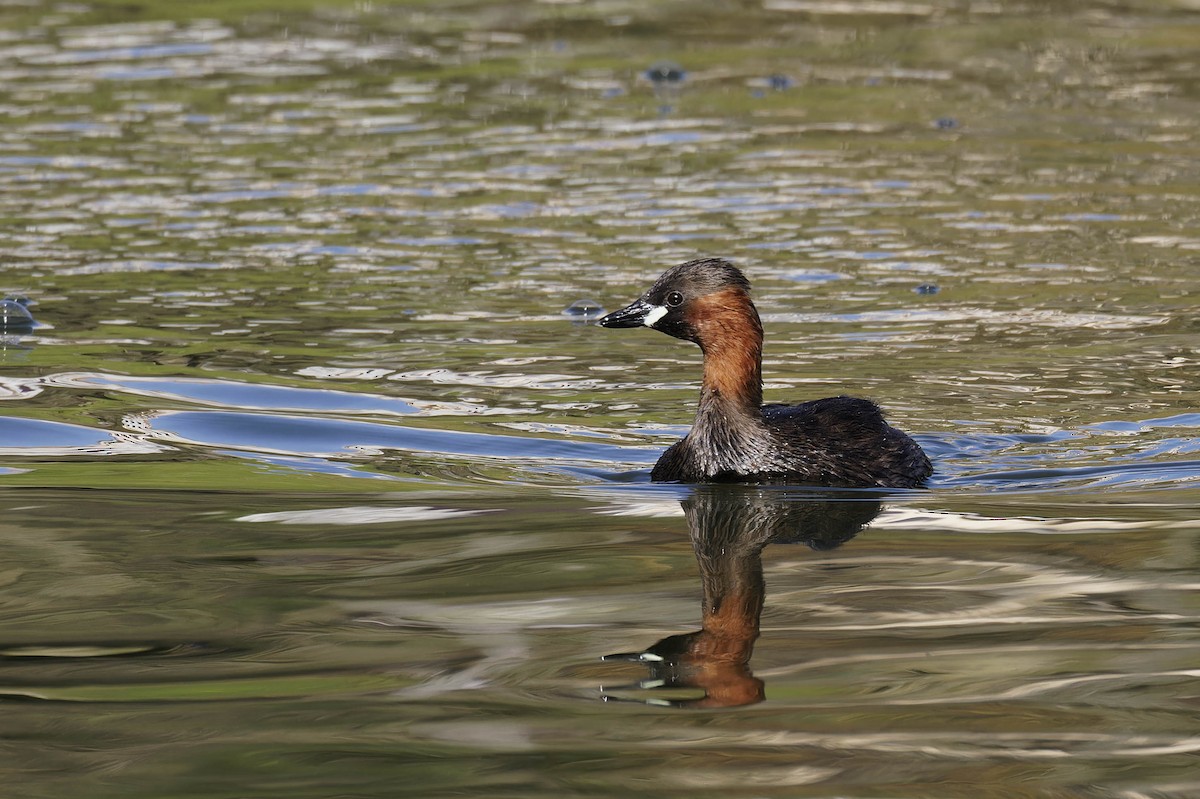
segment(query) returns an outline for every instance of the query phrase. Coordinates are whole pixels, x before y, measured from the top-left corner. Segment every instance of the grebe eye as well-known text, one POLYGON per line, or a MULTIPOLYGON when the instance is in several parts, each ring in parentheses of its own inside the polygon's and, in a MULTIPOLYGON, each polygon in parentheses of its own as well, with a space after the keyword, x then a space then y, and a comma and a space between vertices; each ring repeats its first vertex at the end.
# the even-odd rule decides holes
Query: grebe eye
POLYGON ((682 294, 677 291, 671 291, 666 297, 666 302, 669 307, 677 307, 682 304, 684 299, 682 294))

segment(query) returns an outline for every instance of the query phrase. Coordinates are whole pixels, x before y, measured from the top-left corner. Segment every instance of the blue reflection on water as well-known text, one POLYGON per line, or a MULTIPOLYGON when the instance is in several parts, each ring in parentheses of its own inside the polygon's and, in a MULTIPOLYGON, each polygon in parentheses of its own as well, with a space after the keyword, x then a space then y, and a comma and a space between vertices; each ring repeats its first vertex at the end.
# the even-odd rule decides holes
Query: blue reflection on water
POLYGON ((180 411, 163 413, 152 420, 152 430, 195 443, 210 446, 229 446, 262 451, 300 455, 359 455, 376 450, 406 450, 462 456, 484 456, 502 458, 555 459, 608 463, 652 462, 657 456, 657 451, 586 442, 471 433, 358 421, 222 411, 180 411))
POLYGON ((367 412, 379 414, 418 414, 421 409, 405 400, 386 396, 330 390, 297 388, 198 378, 159 378, 95 375, 72 376, 62 382, 72 385, 82 385, 153 396, 172 398, 221 406, 252 409, 339 412, 367 412))

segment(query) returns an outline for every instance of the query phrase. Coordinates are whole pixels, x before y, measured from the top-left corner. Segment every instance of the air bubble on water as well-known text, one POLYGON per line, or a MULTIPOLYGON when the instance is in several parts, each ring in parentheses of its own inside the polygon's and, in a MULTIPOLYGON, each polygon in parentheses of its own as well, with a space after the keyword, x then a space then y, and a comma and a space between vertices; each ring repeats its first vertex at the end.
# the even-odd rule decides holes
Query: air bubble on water
POLYGON ((746 81, 751 88, 751 95, 756 98, 762 98, 767 96, 769 92, 780 92, 790 89, 795 85, 793 80, 787 75, 777 73, 764 77, 756 77, 746 81))
POLYGON ((605 314, 605 309, 596 301, 589 299, 580 299, 573 302, 562 311, 563 315, 577 319, 588 320, 600 317, 605 314))
POLYGON ((674 113, 674 105, 681 92, 683 83, 687 80, 687 72, 678 64, 668 61, 656 62, 642 74, 652 85, 654 93, 660 104, 658 109, 659 115, 666 116, 674 113))
POLYGON ((26 306, 30 304, 29 300, 22 298, 15 298, 11 297, 0 300, 0 332, 9 333, 27 333, 32 331, 36 323, 26 306))
POLYGON ((644 74, 649 81, 657 86, 664 86, 677 85, 686 80, 687 72, 679 64, 668 61, 662 61, 656 63, 646 70, 644 74))

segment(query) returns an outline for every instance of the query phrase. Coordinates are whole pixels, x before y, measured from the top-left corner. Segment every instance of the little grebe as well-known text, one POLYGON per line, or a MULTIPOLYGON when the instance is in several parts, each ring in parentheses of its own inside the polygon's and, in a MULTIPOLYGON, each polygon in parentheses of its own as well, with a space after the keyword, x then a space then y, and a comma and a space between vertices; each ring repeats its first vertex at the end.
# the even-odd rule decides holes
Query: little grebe
POLYGON ((792 483, 824 486, 914 488, 922 485, 933 469, 921 447, 904 433, 888 425, 878 407, 869 400, 843 396, 815 400, 796 405, 762 404, 761 356, 763 333, 759 315, 749 296, 749 283, 740 270, 721 258, 693 260, 670 269, 637 301, 600 319, 599 325, 611 328, 649 327, 699 345, 705 358, 700 400, 691 432, 664 452, 652 470, 651 481, 792 483))

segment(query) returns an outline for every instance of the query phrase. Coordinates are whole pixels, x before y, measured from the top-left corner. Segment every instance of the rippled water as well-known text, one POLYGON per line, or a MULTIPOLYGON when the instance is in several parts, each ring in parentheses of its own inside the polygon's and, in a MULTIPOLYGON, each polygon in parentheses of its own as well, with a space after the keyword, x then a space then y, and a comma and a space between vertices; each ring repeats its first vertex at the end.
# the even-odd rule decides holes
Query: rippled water
POLYGON ((1197 797, 1200 507, 1198 90, 1200 13, 1193 3, 675 3, 355 3, 33 3, 0 5, 0 211, 4 216, 0 302, 0 764, 9 793, 24 796, 303 796, 1170 797, 1197 797), (926 447, 938 468, 930 490, 881 496, 787 488, 651 486, 649 465, 688 426, 699 376, 699 352, 650 331, 602 331, 587 320, 633 298, 667 265, 701 255, 731 256, 749 272, 766 328, 767 399, 782 402, 843 392, 873 397, 926 447))

